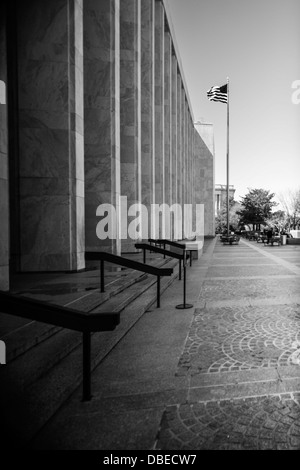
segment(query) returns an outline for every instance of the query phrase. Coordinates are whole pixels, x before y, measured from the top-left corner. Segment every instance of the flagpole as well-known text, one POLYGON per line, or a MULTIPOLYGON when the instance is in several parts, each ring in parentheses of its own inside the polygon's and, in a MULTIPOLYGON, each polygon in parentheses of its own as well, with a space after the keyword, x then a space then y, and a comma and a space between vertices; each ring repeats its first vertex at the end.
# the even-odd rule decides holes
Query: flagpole
POLYGON ((227 236, 229 236, 229 79, 227 76, 227 236))

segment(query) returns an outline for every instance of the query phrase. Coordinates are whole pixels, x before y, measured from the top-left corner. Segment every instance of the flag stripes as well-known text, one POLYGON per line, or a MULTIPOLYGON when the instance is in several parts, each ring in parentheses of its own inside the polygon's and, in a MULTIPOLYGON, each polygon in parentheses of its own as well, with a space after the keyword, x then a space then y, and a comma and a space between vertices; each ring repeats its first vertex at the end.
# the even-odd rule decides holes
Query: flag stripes
POLYGON ((227 91, 227 84, 220 87, 221 86, 214 86, 208 91, 207 92, 207 96, 210 101, 215 101, 220 102, 227 103, 228 96, 227 91))

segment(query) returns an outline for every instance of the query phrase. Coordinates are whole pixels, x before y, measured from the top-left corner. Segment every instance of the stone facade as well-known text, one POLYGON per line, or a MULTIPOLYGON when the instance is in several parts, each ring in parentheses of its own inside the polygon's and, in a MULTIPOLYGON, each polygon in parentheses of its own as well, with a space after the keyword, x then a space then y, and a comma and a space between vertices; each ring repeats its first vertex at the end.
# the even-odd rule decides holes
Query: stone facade
MULTIPOLYGON (((133 240, 124 238, 124 220, 129 223, 133 216, 124 212, 121 196, 126 197, 128 206, 143 204, 148 209, 154 204, 205 204, 205 236, 214 236, 214 163, 213 130, 211 125, 194 126, 194 120, 171 20, 167 0, 52 0, 48 2, 34 0, 1 2, 0 27, 0 187, 0 289, 8 290, 10 273, 33 271, 77 271, 85 268, 84 252, 94 250, 106 250, 118 254, 135 251, 133 240), (110 206, 114 208, 114 238, 101 240, 97 235, 95 228, 110 206)), ((148 219, 149 230, 158 222, 148 219)), ((189 220, 190 233, 196 220, 189 220)), ((163 234, 159 223, 159 235, 163 234)))

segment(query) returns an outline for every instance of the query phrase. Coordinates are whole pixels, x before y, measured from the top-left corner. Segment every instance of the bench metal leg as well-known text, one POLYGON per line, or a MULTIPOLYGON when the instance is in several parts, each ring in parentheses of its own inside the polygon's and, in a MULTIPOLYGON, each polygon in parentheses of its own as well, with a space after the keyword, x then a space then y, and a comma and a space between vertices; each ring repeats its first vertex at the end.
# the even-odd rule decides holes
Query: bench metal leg
POLYGON ((160 276, 157 276, 157 308, 160 308, 160 276))
POLYGON ((83 332, 83 368, 83 396, 82 400, 87 401, 91 400, 91 333, 89 332, 83 332))

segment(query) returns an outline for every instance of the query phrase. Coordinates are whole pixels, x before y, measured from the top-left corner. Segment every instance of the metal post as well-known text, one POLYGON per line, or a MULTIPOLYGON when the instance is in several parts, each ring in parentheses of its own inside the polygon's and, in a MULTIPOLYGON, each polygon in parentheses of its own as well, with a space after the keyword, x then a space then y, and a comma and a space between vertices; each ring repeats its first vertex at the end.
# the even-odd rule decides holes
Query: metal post
POLYGON ((185 309, 186 305, 186 266, 184 264, 184 281, 183 285, 184 283, 183 296, 183 305, 185 309))
POLYGON ((83 396, 82 400, 85 401, 89 401, 91 398, 91 333, 87 331, 83 332, 83 365, 83 396))
POLYGON ((104 260, 101 260, 100 263, 100 268, 101 284, 101 288, 100 286, 101 293, 105 292, 104 281, 104 260))
POLYGON ((176 309, 189 309, 193 307, 193 305, 191 304, 186 304, 186 250, 184 250, 183 269, 184 274, 183 291, 183 304, 180 304, 176 306, 176 309))
POLYGON ((157 308, 160 308, 160 276, 157 276, 157 308))
POLYGON ((226 163, 227 183, 227 198, 226 196, 227 202, 227 236, 229 236, 229 224, 230 220, 229 215, 229 79, 227 76, 227 154, 226 163))
POLYGON ((190 268, 192 265, 192 252, 190 249, 190 268))
POLYGON ((182 261, 180 258, 179 263, 179 280, 181 280, 181 261, 182 261))
POLYGON ((146 262, 146 249, 143 249, 143 261, 145 265, 146 262))

